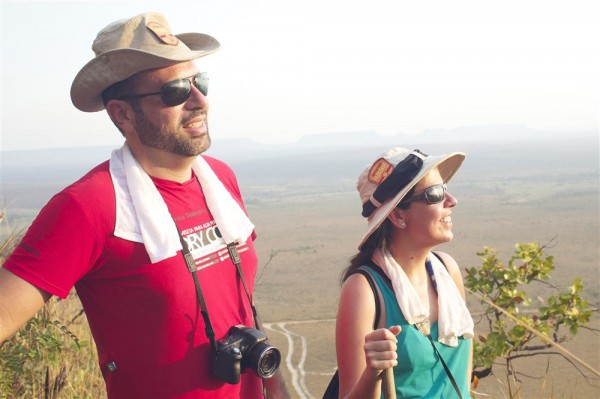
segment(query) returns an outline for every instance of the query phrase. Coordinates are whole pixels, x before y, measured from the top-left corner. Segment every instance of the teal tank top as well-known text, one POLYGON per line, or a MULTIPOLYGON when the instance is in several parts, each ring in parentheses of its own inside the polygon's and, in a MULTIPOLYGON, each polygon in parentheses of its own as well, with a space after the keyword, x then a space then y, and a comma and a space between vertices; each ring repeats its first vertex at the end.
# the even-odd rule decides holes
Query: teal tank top
MULTIPOLYGON (((393 291, 386 283, 379 274, 367 266, 364 266, 371 272, 382 294, 385 303, 386 319, 386 327, 399 324, 403 329, 397 337, 398 341, 398 364, 393 370, 395 385, 398 398, 412 398, 416 399, 429 398, 458 398, 456 392, 438 357, 435 353, 428 338, 422 334, 412 325, 408 324, 400 309, 393 291)), ((470 398, 467 371, 470 352, 471 339, 459 338, 459 343, 457 347, 451 347, 438 342, 438 321, 431 323, 431 335, 438 350, 452 374, 461 392, 463 398, 470 398)))

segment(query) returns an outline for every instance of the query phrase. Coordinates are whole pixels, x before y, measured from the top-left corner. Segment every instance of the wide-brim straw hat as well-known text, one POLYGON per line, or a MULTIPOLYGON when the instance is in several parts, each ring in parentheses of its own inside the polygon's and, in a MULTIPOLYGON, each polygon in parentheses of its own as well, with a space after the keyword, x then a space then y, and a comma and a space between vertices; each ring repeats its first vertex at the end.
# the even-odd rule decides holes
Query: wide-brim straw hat
POLYGON ((371 212, 367 217, 367 228, 358 247, 359 250, 375 230, 377 230, 392 211, 404 198, 411 189, 426 175, 433 169, 437 167, 444 182, 448 182, 452 178, 463 162, 466 155, 461 152, 454 152, 437 156, 423 154, 417 150, 412 151, 401 147, 394 147, 384 153, 374 161, 368 165, 360 175, 357 182, 357 187, 364 209, 369 207, 371 212), (396 170, 396 177, 400 174, 405 174, 403 184, 399 187, 388 187, 395 193, 388 199, 382 202, 377 201, 373 196, 376 189, 389 178, 391 174, 401 162, 403 170, 396 170))
POLYGON ((172 34, 170 27, 165 17, 158 13, 144 13, 128 19, 113 22, 100 31, 93 43, 92 48, 96 56, 83 67, 76 76, 71 87, 71 98, 74 105, 79 109, 86 112, 95 112, 104 109, 101 94, 105 89, 141 71, 173 65, 179 63, 193 60, 216 52, 220 48, 220 43, 210 35, 199 33, 184 33, 176 35, 172 34))

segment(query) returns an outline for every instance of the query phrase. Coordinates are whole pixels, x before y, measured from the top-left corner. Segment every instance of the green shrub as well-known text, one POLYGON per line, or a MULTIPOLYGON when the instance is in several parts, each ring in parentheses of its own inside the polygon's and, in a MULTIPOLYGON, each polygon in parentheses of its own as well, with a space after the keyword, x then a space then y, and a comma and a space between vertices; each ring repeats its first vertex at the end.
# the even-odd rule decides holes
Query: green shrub
POLYGON ((560 292, 559 288, 549 284, 554 266, 554 258, 543 253, 545 248, 533 243, 517 245, 506 266, 498 259, 496 250, 486 247, 478 254, 484 263, 479 269, 473 267, 466 270, 465 287, 473 294, 479 297, 484 307, 483 316, 477 326, 488 332, 478 336, 474 341, 474 374, 478 379, 492 374, 492 369, 500 359, 508 375, 515 376, 521 374, 514 367, 514 360, 521 357, 547 354, 544 350, 554 347, 560 347, 559 343, 576 334, 579 328, 589 323, 592 313, 588 303, 582 298, 583 284, 580 278, 575 278, 572 285, 565 291, 560 292), (524 289, 534 282, 538 282, 552 288, 556 294, 540 300, 547 305, 535 309, 530 307, 532 301, 524 289))

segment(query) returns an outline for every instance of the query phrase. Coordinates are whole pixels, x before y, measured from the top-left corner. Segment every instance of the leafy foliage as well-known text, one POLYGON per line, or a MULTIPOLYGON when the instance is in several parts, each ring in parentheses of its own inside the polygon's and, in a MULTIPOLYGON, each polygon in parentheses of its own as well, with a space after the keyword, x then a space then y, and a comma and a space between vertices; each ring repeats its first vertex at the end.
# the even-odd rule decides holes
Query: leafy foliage
POLYGON ((0 353, 0 398, 38 397, 51 398, 56 398, 67 382, 67 369, 66 362, 69 356, 88 346, 86 341, 81 341, 65 326, 52 315, 54 304, 50 303, 44 308, 11 338, 3 343, 0 353))
POLYGON ((552 345, 546 341, 561 342, 567 339, 568 333, 575 335, 580 327, 588 323, 592 314, 588 302, 582 298, 583 284, 580 278, 576 278, 571 286, 565 291, 549 297, 543 301, 547 304, 537 309, 528 308, 533 302, 524 289, 534 282, 540 282, 549 286, 548 281, 554 268, 554 258, 543 253, 544 248, 535 243, 516 244, 515 249, 506 266, 499 260, 495 250, 488 247, 478 254, 483 262, 481 268, 471 268, 466 270, 465 287, 487 301, 482 300, 484 307, 483 323, 488 332, 484 335, 480 335, 474 345, 474 356, 475 376, 482 378, 490 374, 497 359, 502 359, 510 375, 517 374, 512 360, 520 357, 541 354, 552 345), (490 304, 494 304, 520 321, 523 325, 516 323, 502 311, 490 304), (542 341, 532 330, 550 339, 542 341), (522 308, 527 308, 527 312, 523 312, 522 308))
MULTIPOLYGON (((86 394, 90 389, 101 393, 105 391, 103 384, 99 389, 96 380, 102 380, 97 369, 96 357, 89 341, 79 339, 80 333, 73 333, 73 327, 81 327, 82 320, 77 320, 81 306, 75 294, 70 300, 75 309, 65 306, 67 301, 63 301, 53 298, 11 338, 0 344, 0 399, 13 398, 53 398, 64 397, 74 398, 81 393, 86 394), (75 396, 71 385, 79 385, 75 396), (68 326, 59 320, 69 320, 68 326), (68 318, 67 314, 76 315, 68 318)), ((0 268, 5 259, 12 251, 20 239, 21 232, 12 231, 0 244, 0 268)), ((4 222, 6 214, 2 211, 0 215, 0 223, 4 222)))

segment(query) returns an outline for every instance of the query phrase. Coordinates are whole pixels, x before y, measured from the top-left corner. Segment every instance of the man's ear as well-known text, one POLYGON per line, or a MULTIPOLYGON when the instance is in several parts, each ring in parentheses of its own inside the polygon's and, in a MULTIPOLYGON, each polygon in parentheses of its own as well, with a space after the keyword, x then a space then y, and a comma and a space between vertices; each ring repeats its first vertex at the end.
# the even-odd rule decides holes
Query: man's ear
POLYGON ((400 209, 396 208, 395 208, 387 217, 394 226, 398 228, 402 229, 406 228, 407 224, 407 220, 405 212, 400 209))
POLYGON ((109 116, 115 125, 121 129, 121 131, 126 132, 132 131, 135 125, 135 112, 129 103, 125 101, 121 100, 110 100, 106 105, 106 110, 109 116))

